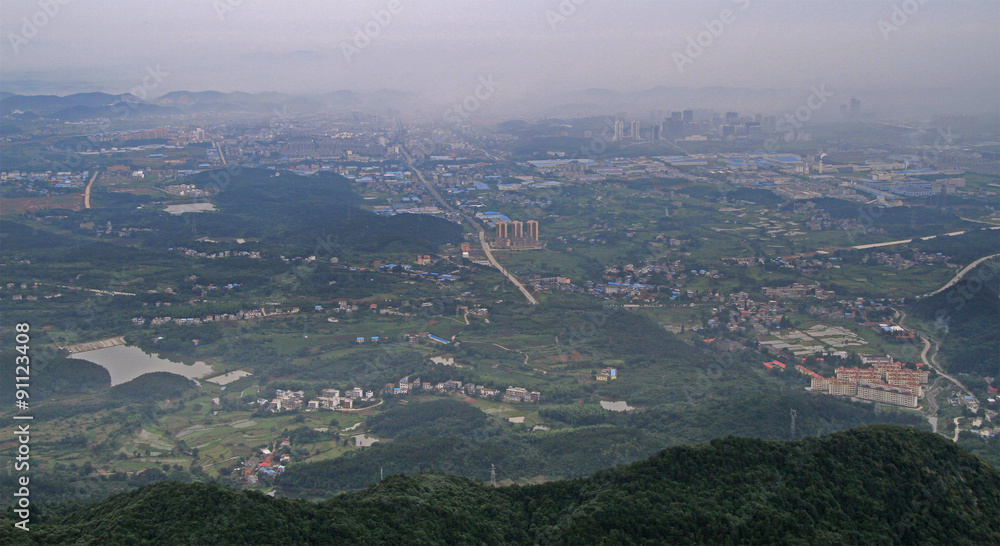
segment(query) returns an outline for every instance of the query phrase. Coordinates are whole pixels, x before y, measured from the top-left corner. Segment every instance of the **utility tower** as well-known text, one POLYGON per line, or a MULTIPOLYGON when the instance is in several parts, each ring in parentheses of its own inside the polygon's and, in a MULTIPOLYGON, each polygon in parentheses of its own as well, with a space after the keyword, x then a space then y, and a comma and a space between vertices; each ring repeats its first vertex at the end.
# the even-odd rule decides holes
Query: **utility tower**
POLYGON ((496 476, 495 465, 491 463, 491 478, 490 480, 491 486, 496 487, 496 476))
POLYGON ((791 409, 790 412, 791 420, 791 424, 790 428, 791 432, 791 437, 794 438, 796 433, 795 432, 795 421, 797 414, 797 413, 795 409, 791 409))

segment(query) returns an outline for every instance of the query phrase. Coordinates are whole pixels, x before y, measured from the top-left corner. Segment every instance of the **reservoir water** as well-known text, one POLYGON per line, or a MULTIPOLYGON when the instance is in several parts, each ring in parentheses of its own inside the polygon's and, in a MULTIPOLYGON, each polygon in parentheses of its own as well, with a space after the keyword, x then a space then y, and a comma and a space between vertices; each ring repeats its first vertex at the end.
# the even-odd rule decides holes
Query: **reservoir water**
POLYGON ((98 364, 109 371, 111 379, 111 387, 129 381, 144 374, 161 371, 173 373, 192 379, 202 378, 212 373, 211 365, 199 361, 189 365, 164 359, 154 355, 147 354, 137 347, 121 345, 72 354, 70 358, 85 360, 98 364))

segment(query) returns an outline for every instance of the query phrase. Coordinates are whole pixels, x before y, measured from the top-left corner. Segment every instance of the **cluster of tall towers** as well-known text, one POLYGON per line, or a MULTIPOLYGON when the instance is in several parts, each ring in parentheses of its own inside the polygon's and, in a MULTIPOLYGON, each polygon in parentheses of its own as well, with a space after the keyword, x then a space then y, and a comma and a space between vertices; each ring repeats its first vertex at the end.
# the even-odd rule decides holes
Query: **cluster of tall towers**
MULTIPOLYGON (((613 141, 622 141, 626 140, 626 122, 619 120, 614 123, 614 134, 613 141)), ((640 129, 640 122, 637 120, 632 120, 629 124, 630 129, 628 133, 628 138, 632 140, 641 140, 640 129)))
MULTIPOLYGON (((673 111, 661 122, 651 121, 646 125, 642 125, 637 119, 627 122, 620 119, 614 122, 613 141, 620 142, 628 140, 636 141, 669 139, 697 134, 706 134, 706 131, 718 129, 718 136, 740 138, 760 137, 765 119, 761 113, 751 116, 741 116, 736 112, 726 112, 721 116, 706 111, 700 121, 695 123, 695 110, 689 109, 681 111, 673 111)), ((650 115, 650 120, 655 120, 659 116, 654 110, 650 115)))
POLYGON ((505 222, 498 222, 496 225, 496 238, 493 246, 499 248, 532 248, 537 246, 539 238, 539 223, 533 219, 526 222, 517 221, 505 222))

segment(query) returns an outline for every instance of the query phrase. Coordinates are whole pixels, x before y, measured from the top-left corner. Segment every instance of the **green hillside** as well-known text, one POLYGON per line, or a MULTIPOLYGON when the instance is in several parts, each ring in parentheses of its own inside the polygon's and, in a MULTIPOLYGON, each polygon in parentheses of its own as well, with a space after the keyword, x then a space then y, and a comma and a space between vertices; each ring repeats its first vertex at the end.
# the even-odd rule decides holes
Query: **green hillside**
POLYGON ((996 271, 991 261, 978 266, 948 290, 920 300, 914 306, 915 314, 922 319, 933 323, 935 327, 934 335, 942 340, 941 349, 948 362, 947 369, 953 373, 964 373, 981 376, 995 376, 997 369, 997 358, 1000 353, 1000 336, 996 335, 1000 327, 1000 298, 996 271))
POLYGON ((668 449, 647 460, 602 471, 590 477, 531 486, 495 488, 464 478, 434 474, 389 477, 379 485, 321 503, 269 498, 254 492, 240 492, 211 484, 158 483, 84 507, 35 507, 30 533, 13 528, 13 515, 8 511, 0 535, 3 544, 289 544, 338 542, 409 544, 514 544, 685 543, 914 544, 925 543, 980 544, 1000 542, 1000 475, 995 469, 940 436, 907 428, 874 425, 788 443, 730 437, 703 444, 668 449))

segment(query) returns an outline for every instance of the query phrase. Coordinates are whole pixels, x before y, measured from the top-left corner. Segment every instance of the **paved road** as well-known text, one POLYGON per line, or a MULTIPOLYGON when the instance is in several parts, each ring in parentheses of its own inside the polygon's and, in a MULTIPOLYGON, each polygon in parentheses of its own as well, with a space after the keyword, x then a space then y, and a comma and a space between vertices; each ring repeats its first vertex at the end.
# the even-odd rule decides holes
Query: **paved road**
POLYGON ((221 143, 217 142, 213 142, 213 144, 217 151, 222 162, 223 166, 228 166, 227 162, 222 150, 221 143))
POLYGON ((515 276, 507 271, 494 257, 485 238, 485 231, 479 227, 479 239, 485 255, 490 263, 510 280, 522 293, 531 304, 538 304, 537 300, 515 276))
POLYGON ((957 273, 955 277, 939 289, 933 292, 918 297, 929 297, 944 291, 954 285, 965 275, 977 266, 985 261, 996 257, 1000 257, 1000 253, 995 254, 983 257, 973 262, 957 273))
MULTIPOLYGON (((942 234, 923 237, 918 237, 902 240, 893 241, 881 243, 877 243, 847 247, 850 249, 865 249, 909 243, 915 239, 924 240, 930 240, 938 237, 953 236, 961 235, 967 233, 967 230, 951 232, 942 234)), ((1000 229, 1000 226, 994 226, 984 229, 993 230, 1000 229)))
POLYGON ((935 352, 928 361, 927 354, 931 345, 930 338, 922 337, 925 345, 921 357, 922 361, 928 364, 932 368, 941 376, 949 380, 964 391, 969 395, 973 396, 975 395, 958 380, 944 372, 939 366, 936 361, 936 355, 939 350, 939 343, 935 342, 935 352))
POLYGON ((516 286, 526 298, 528 302, 534 305, 539 302, 516 277, 505 269, 494 257, 488 244, 485 238, 485 230, 481 225, 466 214, 453 208, 426 179, 421 171, 414 166, 412 158, 407 151, 406 156, 409 168, 415 172, 422 183, 434 197, 443 208, 451 212, 457 213, 471 225, 478 232, 480 243, 484 253, 491 265, 497 269, 510 280, 510 282, 516 286))
POLYGON ((89 182, 85 190, 84 203, 85 209, 91 209, 91 193, 92 187, 97 178, 99 173, 95 171, 93 176, 89 182))
MULTIPOLYGON (((925 398, 928 398, 928 418, 936 433, 937 427, 937 415, 938 408, 936 402, 932 399, 937 395, 933 392, 941 378, 947 379, 966 393, 973 396, 973 393, 958 380, 944 372, 936 361, 936 356, 940 348, 939 343, 934 342, 935 352, 928 359, 928 355, 931 345, 931 339, 925 336, 921 336, 924 346, 920 356, 921 360, 936 372, 939 376, 931 386, 926 391, 925 398)), ((906 317, 906 313, 900 312, 898 323, 902 326, 903 322, 906 317)))

